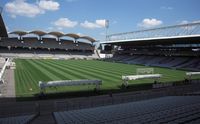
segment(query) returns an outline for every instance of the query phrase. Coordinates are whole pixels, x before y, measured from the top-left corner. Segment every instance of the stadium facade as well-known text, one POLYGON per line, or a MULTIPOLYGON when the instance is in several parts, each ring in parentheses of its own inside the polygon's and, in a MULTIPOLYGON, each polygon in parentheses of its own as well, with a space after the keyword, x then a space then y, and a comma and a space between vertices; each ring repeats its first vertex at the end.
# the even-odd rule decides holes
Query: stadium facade
POLYGON ((74 52, 82 54, 82 53, 89 54, 93 54, 94 52, 95 47, 93 43, 97 41, 93 38, 89 36, 81 36, 77 34, 73 33, 69 33, 65 34, 61 32, 55 32, 57 31, 51 32, 45 32, 40 30, 36 30, 28 32, 24 31, 16 31, 10 32, 8 35, 5 25, 3 21, 2 16, 0 16, 0 35, 1 39, 0 44, 0 49, 1 53, 34 53, 32 54, 39 53, 55 54, 58 53, 64 54, 68 53, 73 54, 74 52), (12 37, 9 36, 11 35, 12 37))

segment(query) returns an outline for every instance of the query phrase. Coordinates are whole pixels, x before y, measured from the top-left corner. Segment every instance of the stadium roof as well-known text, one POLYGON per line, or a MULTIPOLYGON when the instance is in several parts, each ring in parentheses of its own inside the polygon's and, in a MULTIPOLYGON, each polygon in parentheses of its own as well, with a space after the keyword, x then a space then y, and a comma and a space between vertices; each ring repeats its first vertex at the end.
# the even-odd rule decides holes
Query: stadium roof
POLYGON ((67 33, 69 34, 65 34, 65 36, 71 37, 75 39, 81 38, 80 37, 80 36, 76 34, 72 33, 67 33))
POLYGON ((61 32, 49 32, 49 33, 39 30, 36 30, 28 32, 22 31, 14 31, 9 34, 15 34, 21 36, 28 34, 35 34, 39 36, 49 35, 47 34, 55 36, 59 38, 65 36, 66 36, 76 39, 85 39, 93 43, 93 42, 97 41, 93 38, 88 36, 81 36, 77 34, 73 33, 69 33, 65 34, 61 32))
POLYGON ((11 34, 15 34, 21 36, 28 34, 28 32, 22 31, 15 31, 8 33, 11 34))
POLYGON ((165 37, 149 38, 133 39, 126 40, 112 41, 104 42, 101 44, 105 44, 122 45, 135 45, 139 46, 144 45, 144 46, 149 45, 163 45, 180 44, 200 44, 200 35, 190 35, 188 36, 179 36, 169 37, 165 37))
POLYGON ((79 38, 84 39, 91 41, 91 42, 95 42, 96 40, 88 36, 83 36, 79 38))
POLYGON ((32 34, 30 33, 35 34, 39 36, 43 36, 47 34, 46 32, 38 30, 35 30, 28 33, 30 34, 32 34))
POLYGON ((47 34, 53 35, 57 37, 61 37, 64 36, 64 33, 60 32, 50 32, 47 34))
POLYGON ((108 40, 104 42, 100 42, 103 44, 107 44, 134 45, 158 45, 179 44, 200 44, 200 22, 191 22, 193 23, 182 24, 170 26, 168 26, 156 28, 141 30, 130 32, 121 33, 108 35, 106 40, 108 40))

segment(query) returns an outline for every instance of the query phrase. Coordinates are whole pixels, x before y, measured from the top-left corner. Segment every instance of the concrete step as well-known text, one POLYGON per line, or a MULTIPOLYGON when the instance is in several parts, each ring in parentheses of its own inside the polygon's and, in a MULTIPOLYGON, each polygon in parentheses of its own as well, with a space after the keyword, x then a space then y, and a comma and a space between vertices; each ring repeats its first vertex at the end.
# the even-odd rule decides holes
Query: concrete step
POLYGON ((56 124, 55 120, 54 119, 52 114, 50 113, 48 114, 44 114, 40 115, 31 122, 30 124, 56 124))

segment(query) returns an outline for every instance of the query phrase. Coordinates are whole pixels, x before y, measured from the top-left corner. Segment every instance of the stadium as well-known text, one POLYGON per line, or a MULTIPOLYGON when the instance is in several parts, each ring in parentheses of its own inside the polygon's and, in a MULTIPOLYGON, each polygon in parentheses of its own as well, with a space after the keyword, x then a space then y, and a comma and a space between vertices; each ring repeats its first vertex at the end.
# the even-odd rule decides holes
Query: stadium
POLYGON ((200 22, 193 22, 189 23, 136 30, 136 31, 111 34, 107 35, 105 40, 100 42, 94 38, 88 35, 81 35, 77 33, 64 33, 60 31, 51 31, 49 32, 41 30, 26 31, 20 30, 8 32, 2 15, 0 14, 0 102, 0 124, 41 124, 45 123, 52 124, 98 124, 102 123, 111 124, 156 123, 200 123, 200 26, 200 22))

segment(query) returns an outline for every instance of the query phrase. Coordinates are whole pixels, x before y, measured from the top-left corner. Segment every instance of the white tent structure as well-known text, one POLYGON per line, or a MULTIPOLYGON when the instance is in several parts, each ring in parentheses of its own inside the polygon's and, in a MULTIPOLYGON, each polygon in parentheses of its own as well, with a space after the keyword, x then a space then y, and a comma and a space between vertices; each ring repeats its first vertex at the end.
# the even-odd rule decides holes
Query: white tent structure
POLYGON ((67 80, 53 81, 45 82, 39 81, 39 86, 42 92, 44 92, 42 91, 46 89, 44 88, 50 87, 65 86, 70 86, 85 85, 94 85, 96 86, 96 90, 99 90, 100 89, 100 85, 102 85, 102 80, 94 80, 85 79, 81 80, 67 80))
POLYGON ((162 75, 160 74, 145 74, 143 75, 132 75, 122 76, 122 80, 124 80, 124 85, 127 86, 128 86, 128 81, 131 80, 145 79, 157 79, 162 77, 162 75))
POLYGON ((196 75, 200 75, 200 72, 186 72, 186 75, 189 76, 196 75))
POLYGON ((192 78, 192 76, 199 75, 200 75, 200 72, 186 72, 186 77, 187 75, 190 82, 192 78))

